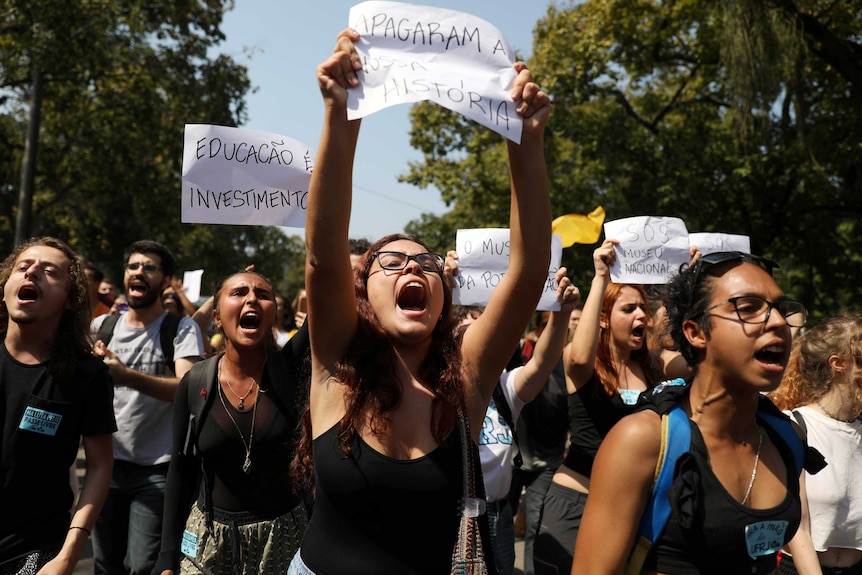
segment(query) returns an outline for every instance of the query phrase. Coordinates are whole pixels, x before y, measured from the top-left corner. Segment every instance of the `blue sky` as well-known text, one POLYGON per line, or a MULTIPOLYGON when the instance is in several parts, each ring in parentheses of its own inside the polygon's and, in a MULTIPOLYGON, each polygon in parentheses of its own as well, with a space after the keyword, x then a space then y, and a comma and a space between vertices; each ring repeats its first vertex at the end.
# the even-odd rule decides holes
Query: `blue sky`
MULTIPOLYGON (((218 50, 248 66, 250 79, 255 92, 246 97, 249 120, 243 127, 277 133, 302 141, 314 149, 319 138, 322 119, 322 103, 314 73, 316 66, 331 53, 337 33, 347 26, 349 8, 359 2, 351 0, 236 0, 235 8, 226 14, 222 28, 227 37, 218 50)), ((420 161, 421 155, 409 146, 409 105, 400 105, 383 110, 364 119, 354 170, 354 194, 350 237, 365 237, 373 241, 388 233, 403 231, 404 226, 424 213, 442 214, 448 210, 435 188, 423 190, 397 181, 398 174, 407 173, 409 161, 420 161)), ((521 56, 526 59, 532 51, 532 33, 536 22, 545 15, 548 3, 542 0, 427 0, 417 3, 467 12, 482 18, 497 27, 521 56)), ((284 228, 287 233, 301 235, 302 231, 284 228)))

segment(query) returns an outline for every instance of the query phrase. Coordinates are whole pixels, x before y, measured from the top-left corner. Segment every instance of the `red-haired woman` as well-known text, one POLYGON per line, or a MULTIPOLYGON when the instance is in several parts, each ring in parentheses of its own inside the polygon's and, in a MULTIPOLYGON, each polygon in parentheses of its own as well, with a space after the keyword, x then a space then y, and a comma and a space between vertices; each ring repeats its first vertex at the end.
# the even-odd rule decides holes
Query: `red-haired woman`
POLYGON ((574 546, 590 486, 590 479, 594 458, 604 437, 622 417, 632 412, 640 393, 653 386, 658 378, 687 374, 684 366, 681 373, 671 373, 680 364, 647 349, 648 332, 651 327, 651 315, 646 294, 641 286, 610 282, 610 267, 614 264, 616 239, 606 239, 593 255, 595 274, 574 337, 564 353, 571 437, 570 448, 563 463, 555 474, 545 499, 534 551, 534 568, 537 575, 567 573, 571 568, 574 546))

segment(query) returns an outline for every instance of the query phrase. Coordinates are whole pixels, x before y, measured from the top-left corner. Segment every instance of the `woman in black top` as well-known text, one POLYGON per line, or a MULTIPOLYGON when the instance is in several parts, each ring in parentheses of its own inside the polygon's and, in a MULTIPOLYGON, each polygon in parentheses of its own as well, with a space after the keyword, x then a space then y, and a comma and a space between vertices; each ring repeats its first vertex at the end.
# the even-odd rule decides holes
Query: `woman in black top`
POLYGON ((652 319, 646 295, 642 286, 610 282, 610 267, 614 264, 616 239, 606 239, 593 255, 595 274, 572 341, 564 352, 571 443, 563 463, 557 470, 545 498, 534 550, 534 565, 537 575, 566 573, 571 569, 572 557, 585 502, 590 489, 593 460, 602 441, 614 424, 633 411, 639 395, 653 385, 659 376, 675 377, 667 371, 679 367, 679 361, 673 361, 677 354, 647 348, 647 341, 652 319))
MULTIPOLYGON (((671 281, 666 302, 671 335, 695 373, 692 383, 681 392, 681 405, 692 424, 690 452, 681 454, 672 488, 667 491, 673 513, 649 553, 642 572, 675 575, 699 573, 773 573, 776 567, 776 552, 787 541, 802 563, 801 572, 819 572, 807 527, 807 506, 800 496, 797 471, 787 442, 764 422, 758 407, 761 395, 778 387, 790 352, 791 338, 789 325, 804 325, 806 313, 801 304, 786 299, 780 288, 760 264, 772 264, 735 251, 706 255, 671 281)), ((643 410, 621 420, 605 438, 594 462, 590 492, 574 553, 573 575, 622 573, 634 544, 639 523, 649 495, 662 441, 661 419, 654 410, 643 410)))
POLYGON ((304 532, 307 519, 301 497, 291 488, 290 467, 298 419, 297 398, 302 362, 308 350, 307 329, 303 329, 278 351, 272 334, 277 311, 272 283, 257 273, 245 271, 226 277, 216 290, 213 320, 225 337, 225 352, 199 363, 182 379, 174 402, 173 449, 167 481, 161 551, 153 575, 178 572, 223 575, 239 573, 284 574, 304 532))
POLYGON ((533 313, 547 277, 550 254, 550 207, 543 151, 543 133, 550 109, 549 97, 534 82, 524 63, 515 63, 510 107, 524 120, 521 144, 507 142, 512 185, 509 269, 492 294, 485 311, 456 344, 451 319, 451 287, 443 279, 443 259, 414 238, 401 235, 386 236, 368 250, 355 270, 349 265, 348 234, 352 188, 351 175, 360 121, 347 119, 347 91, 361 89, 358 74, 363 65, 354 45, 360 36, 353 30, 340 33, 334 54, 316 69, 325 107, 324 126, 308 196, 306 281, 312 357, 309 440, 317 477, 315 510, 300 552, 293 561, 292 572, 334 575, 429 573, 435 575, 450 571, 459 524, 458 509, 462 485, 461 424, 469 420, 472 441, 476 442, 494 388, 533 313))

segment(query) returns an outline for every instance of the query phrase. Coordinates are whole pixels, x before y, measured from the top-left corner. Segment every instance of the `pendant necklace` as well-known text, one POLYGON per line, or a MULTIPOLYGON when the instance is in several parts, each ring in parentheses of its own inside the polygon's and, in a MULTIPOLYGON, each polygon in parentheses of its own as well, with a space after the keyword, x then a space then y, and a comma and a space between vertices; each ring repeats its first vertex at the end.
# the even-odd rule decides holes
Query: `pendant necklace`
POLYGON ((236 429, 246 451, 245 459, 242 468, 243 472, 247 474, 250 473, 251 465, 250 454, 252 446, 255 423, 257 400, 255 400, 252 409, 252 417, 251 428, 248 443, 245 438, 239 426, 231 413, 231 410, 225 401, 223 391, 221 385, 218 385, 219 396, 226 413, 236 429))
POLYGON ((758 433, 759 441, 755 456, 755 461, 753 469, 749 484, 744 497, 741 503, 743 505, 745 505, 749 498, 757 473, 762 444, 762 431, 760 427, 756 425, 758 433))
POLYGON ((228 379, 223 376, 223 372, 221 364, 219 366, 219 373, 220 377, 226 384, 233 395, 239 399, 238 406, 239 411, 244 409, 244 402, 245 398, 249 395, 257 384, 256 379, 252 376, 252 382, 249 387, 245 394, 241 396, 233 389, 228 379))

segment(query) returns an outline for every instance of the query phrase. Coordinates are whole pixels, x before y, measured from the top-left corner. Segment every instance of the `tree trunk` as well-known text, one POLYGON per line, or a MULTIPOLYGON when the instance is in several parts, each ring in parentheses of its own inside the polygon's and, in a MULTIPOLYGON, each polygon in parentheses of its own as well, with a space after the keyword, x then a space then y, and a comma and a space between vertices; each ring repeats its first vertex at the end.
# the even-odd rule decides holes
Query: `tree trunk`
POLYGON ((29 237, 31 233, 32 208, 34 188, 37 150, 38 146, 41 117, 42 85, 42 74, 38 65, 34 65, 32 72, 32 84, 31 101, 27 137, 25 143, 22 165, 21 181, 19 193, 14 245, 17 245, 29 237))

